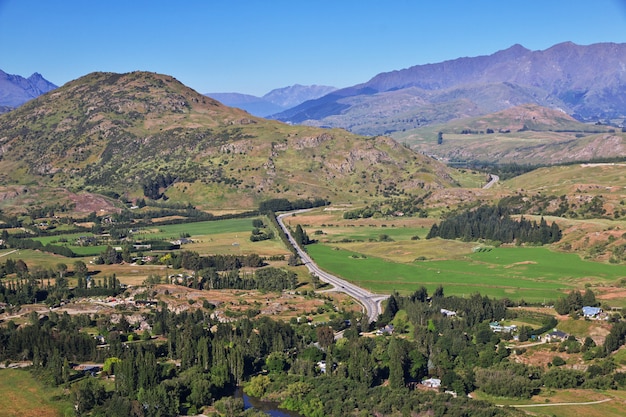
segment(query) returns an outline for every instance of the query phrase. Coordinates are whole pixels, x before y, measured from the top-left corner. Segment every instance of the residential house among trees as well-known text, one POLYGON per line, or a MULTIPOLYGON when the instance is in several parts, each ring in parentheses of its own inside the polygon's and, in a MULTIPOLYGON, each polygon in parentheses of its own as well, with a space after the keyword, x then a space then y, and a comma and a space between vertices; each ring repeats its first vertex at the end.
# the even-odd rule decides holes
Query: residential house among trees
POLYGON ((566 340, 569 336, 567 333, 560 331, 555 329, 555 330, 551 332, 544 336, 546 342, 555 342, 562 341, 566 340))
POLYGON ((599 307, 584 306, 583 308, 582 306, 582 313, 585 318, 596 319, 598 319, 598 316, 603 313, 603 310, 599 307))

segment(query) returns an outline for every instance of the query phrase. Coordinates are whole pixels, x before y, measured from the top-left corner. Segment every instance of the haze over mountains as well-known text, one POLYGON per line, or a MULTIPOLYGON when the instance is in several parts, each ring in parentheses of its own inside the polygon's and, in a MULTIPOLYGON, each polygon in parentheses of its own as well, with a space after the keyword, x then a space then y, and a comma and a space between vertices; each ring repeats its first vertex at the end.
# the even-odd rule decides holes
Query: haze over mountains
POLYGON ((342 127, 356 133, 369 135, 386 134, 465 117, 484 115, 518 105, 531 103, 562 110, 582 121, 622 118, 626 115, 626 44, 605 43, 582 46, 567 42, 542 51, 531 51, 518 44, 488 56, 461 58, 434 64, 420 65, 406 69, 379 74, 365 83, 337 90, 318 99, 309 101, 271 117, 287 122, 319 126, 342 127))
POLYGON ((17 75, 8 74, 0 69, 0 113, 8 111, 12 108, 17 107, 28 101, 56 88, 57 86, 43 78, 41 74, 35 73, 27 78, 17 75))
POLYGON ((255 116, 264 117, 287 110, 300 104, 306 101, 315 99, 323 96, 335 90, 335 87, 315 85, 307 86, 297 84, 292 86, 275 89, 261 97, 251 95, 236 93, 206 93, 206 95, 215 99, 228 106, 240 108, 255 116))

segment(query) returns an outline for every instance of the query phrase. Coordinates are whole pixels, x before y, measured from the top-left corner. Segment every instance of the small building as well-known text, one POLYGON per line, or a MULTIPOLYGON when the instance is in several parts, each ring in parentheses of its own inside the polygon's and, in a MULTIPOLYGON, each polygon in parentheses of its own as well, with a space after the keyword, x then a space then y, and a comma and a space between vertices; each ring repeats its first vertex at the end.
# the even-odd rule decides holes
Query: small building
POLYGON ((497 321, 489 323, 490 329, 495 333, 512 333, 518 330, 516 325, 512 325, 508 326, 502 325, 498 322, 497 321))
POLYGON ((441 387, 441 380, 437 378, 430 378, 422 381, 422 385, 428 388, 435 388, 437 389, 441 387))
POLYGON ((394 326, 391 324, 389 324, 377 330, 376 334, 379 335, 389 335, 393 334, 394 330, 394 326))
POLYGON ((193 243, 193 240, 188 238, 182 238, 169 242, 172 243, 173 245, 177 245, 180 246, 181 245, 193 243))
POLYGON ((582 313, 585 318, 589 318, 594 319, 598 318, 599 315, 603 313, 602 309, 598 307, 585 306, 583 307, 582 308, 582 313))
POLYGON ((557 342, 565 340, 570 336, 568 334, 559 330, 554 329, 553 331, 549 333, 544 336, 546 342, 557 342))
POLYGON ((136 250, 151 250, 151 244, 133 244, 133 249, 136 250))
POLYGON ((453 317, 457 316, 457 313, 454 311, 449 310, 442 308, 441 307, 440 311, 443 316, 448 317, 453 317))

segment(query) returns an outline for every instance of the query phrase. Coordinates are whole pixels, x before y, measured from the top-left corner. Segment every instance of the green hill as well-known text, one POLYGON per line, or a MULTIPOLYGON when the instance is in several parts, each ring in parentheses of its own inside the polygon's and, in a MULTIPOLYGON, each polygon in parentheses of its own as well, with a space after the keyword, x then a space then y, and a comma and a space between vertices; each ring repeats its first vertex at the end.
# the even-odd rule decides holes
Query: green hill
POLYGON ((134 72, 129 74, 95 73, 84 76, 34 100, 8 114, 0 116, 0 195, 5 208, 13 202, 25 203, 13 194, 20 196, 52 190, 62 200, 70 193, 87 192, 132 200, 146 196, 193 204, 206 209, 247 209, 256 207, 259 201, 274 197, 297 198, 323 197, 334 201, 362 201, 405 193, 419 194, 429 189, 451 186, 453 182, 447 168, 434 160, 412 151, 385 137, 360 137, 338 129, 331 130, 289 125, 254 117, 243 111, 225 106, 188 88, 170 76, 144 72, 134 72))

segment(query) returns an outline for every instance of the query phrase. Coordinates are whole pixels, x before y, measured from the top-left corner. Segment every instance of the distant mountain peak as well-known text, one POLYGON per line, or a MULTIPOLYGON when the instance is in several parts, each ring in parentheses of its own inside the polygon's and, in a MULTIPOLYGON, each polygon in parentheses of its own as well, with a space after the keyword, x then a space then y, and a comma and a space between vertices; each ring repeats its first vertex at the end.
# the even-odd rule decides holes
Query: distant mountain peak
POLYGON ((0 106, 15 107, 19 106, 28 101, 41 95, 58 87, 44 78, 37 72, 33 73, 30 77, 26 78, 19 75, 12 75, 0 70, 0 106))
POLYGON ((306 101, 318 98, 336 90, 335 87, 316 85, 305 86, 298 84, 286 87, 275 89, 264 95, 263 98, 273 103, 285 108, 288 108, 296 106, 306 101))
POLYGON ((298 105, 306 101, 318 98, 335 90, 335 87, 323 86, 317 85, 305 86, 297 83, 293 85, 272 90, 263 96, 259 97, 251 95, 236 93, 207 93, 205 95, 213 98, 229 106, 240 108, 247 111, 255 116, 264 117, 281 112, 287 109, 298 105))

